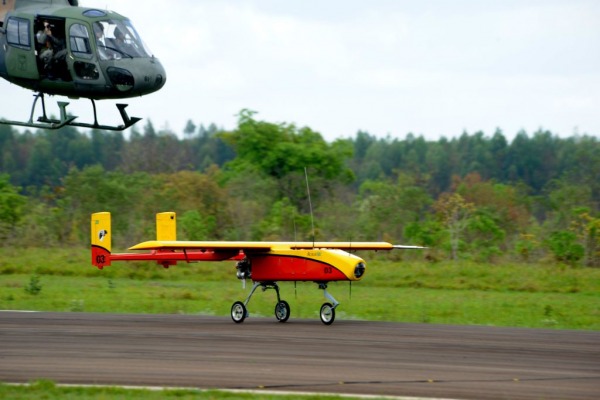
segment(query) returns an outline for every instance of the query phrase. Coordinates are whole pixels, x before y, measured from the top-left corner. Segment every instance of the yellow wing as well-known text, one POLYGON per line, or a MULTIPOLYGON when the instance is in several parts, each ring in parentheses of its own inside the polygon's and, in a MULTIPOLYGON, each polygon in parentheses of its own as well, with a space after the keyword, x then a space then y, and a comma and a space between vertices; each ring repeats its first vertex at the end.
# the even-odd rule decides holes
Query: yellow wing
POLYGON ((395 248, 420 248, 415 246, 396 246, 386 242, 268 242, 246 241, 164 241, 154 240, 140 243, 129 248, 129 250, 147 250, 170 249, 224 250, 244 250, 265 251, 287 249, 339 249, 348 251, 359 250, 391 250, 395 248))

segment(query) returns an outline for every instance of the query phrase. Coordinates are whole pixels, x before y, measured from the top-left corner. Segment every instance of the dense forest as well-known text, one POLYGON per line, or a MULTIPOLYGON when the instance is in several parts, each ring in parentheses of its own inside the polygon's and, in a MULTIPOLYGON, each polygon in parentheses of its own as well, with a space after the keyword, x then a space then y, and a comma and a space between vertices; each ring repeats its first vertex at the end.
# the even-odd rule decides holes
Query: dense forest
POLYGON ((69 126, 56 131, 39 130, 22 132, 0 124, 0 239, 3 246, 80 246, 88 243, 90 212, 112 211, 115 246, 124 246, 154 237, 153 213, 170 210, 178 213, 178 232, 180 239, 249 240, 318 240, 384 240, 396 243, 425 245, 430 247, 423 256, 432 261, 452 258, 488 261, 556 262, 600 267, 600 141, 587 135, 561 138, 547 131, 519 132, 510 142, 499 129, 490 136, 480 132, 432 141, 408 133, 405 138, 378 138, 362 131, 351 138, 342 138, 329 143, 318 132, 291 124, 260 121, 253 112, 242 110, 235 130, 225 131, 214 125, 197 127, 191 120, 180 135, 156 129, 149 120, 140 130, 134 127, 129 132, 79 131, 69 126), (310 204, 314 213, 314 232, 311 224, 310 204))

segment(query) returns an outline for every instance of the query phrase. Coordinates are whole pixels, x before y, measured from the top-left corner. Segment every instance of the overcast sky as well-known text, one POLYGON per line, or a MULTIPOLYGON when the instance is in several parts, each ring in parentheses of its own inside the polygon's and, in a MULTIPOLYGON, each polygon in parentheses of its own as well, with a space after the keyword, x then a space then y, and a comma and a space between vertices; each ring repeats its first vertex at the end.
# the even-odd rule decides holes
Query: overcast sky
MULTIPOLYGON (((181 134, 188 119, 229 129, 236 127, 236 115, 244 107, 258 112, 257 118, 273 122, 286 122, 313 128, 329 140, 354 136, 359 129, 380 137, 388 135, 402 139, 410 132, 433 140, 481 130, 490 137, 498 127, 510 139, 522 128, 530 134, 542 127, 564 137, 576 133, 600 136, 600 0, 487 1, 319 0, 195 0, 159 1, 79 0, 83 6, 111 9, 130 18, 147 44, 167 69, 167 84, 161 91, 141 98, 127 100, 129 114, 151 119, 157 129, 167 128, 181 134)), ((1 81, 0 116, 13 119, 28 119, 32 92, 1 81)), ((101 101, 101 123, 119 123, 113 101, 101 101)), ((71 101, 70 112, 91 121, 91 107, 87 100, 71 101)))

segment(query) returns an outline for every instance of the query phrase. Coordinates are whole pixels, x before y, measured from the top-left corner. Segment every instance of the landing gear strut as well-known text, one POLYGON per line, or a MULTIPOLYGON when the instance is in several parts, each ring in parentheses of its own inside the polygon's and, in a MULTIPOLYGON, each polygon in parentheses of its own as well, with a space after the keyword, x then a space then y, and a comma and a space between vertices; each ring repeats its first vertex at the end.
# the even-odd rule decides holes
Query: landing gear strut
POLYGON ((265 291, 268 289, 275 289, 277 296, 277 301, 274 312, 276 317, 279 322, 285 322, 289 319, 290 313, 290 306, 285 300, 281 300, 278 285, 274 282, 254 282, 252 290, 244 302, 237 301, 232 305, 231 312, 232 320, 237 323, 243 322, 248 315, 247 306, 253 294, 259 286, 265 291))
POLYGON ((327 283, 318 283, 320 289, 324 290, 324 296, 331 302, 327 302, 322 305, 320 311, 320 318, 322 322, 326 325, 330 325, 334 322, 335 318, 335 309, 339 304, 335 298, 327 291, 327 283))
POLYGON ((123 121, 123 125, 113 126, 98 124, 96 107, 94 99, 90 99, 92 103, 94 118, 94 123, 85 123, 75 122, 76 116, 67 116, 66 106, 70 103, 59 101, 57 103, 60 110, 60 119, 56 119, 48 118, 45 107, 44 93, 38 92, 35 96, 32 106, 28 122, 14 121, 10 121, 0 120, 0 124, 20 126, 45 129, 58 129, 66 126, 70 126, 90 128, 115 131, 121 131, 126 129, 141 120, 141 118, 135 117, 129 117, 125 109, 128 104, 115 104, 123 121), (35 110, 37 103, 41 98, 42 108, 42 116, 38 117, 37 122, 33 121, 35 110))

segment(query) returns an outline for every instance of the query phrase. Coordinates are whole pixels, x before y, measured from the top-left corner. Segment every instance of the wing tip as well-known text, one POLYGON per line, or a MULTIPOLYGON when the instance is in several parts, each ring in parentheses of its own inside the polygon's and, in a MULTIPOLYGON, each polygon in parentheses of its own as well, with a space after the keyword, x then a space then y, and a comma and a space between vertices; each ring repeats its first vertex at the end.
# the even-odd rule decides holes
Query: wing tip
POLYGON ((392 245, 394 249, 428 249, 428 247, 421 246, 407 245, 392 245))

